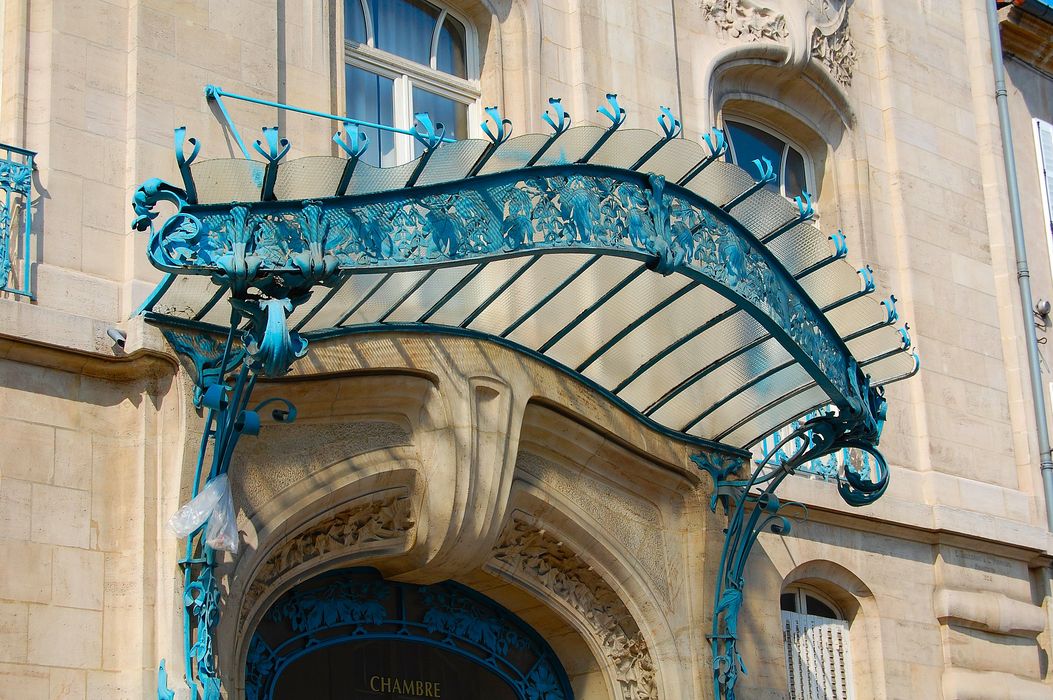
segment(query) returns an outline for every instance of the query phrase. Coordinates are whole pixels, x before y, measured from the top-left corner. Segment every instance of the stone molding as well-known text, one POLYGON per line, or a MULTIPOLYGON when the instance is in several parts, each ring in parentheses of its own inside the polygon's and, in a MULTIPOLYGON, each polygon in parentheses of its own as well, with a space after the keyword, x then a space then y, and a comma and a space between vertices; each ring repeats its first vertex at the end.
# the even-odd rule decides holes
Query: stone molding
POLYGON ((387 491, 375 494, 368 500, 358 500, 326 516, 284 540, 269 552, 263 563, 258 567, 242 601, 240 627, 259 601, 273 585, 292 571, 307 567, 332 554, 344 554, 365 549, 366 545, 404 538, 415 522, 412 516, 409 496, 399 490, 394 493, 387 491))
POLYGON ((854 70, 858 60, 847 19, 849 0, 698 0, 703 18, 713 23, 727 36, 749 42, 763 41, 788 44, 790 52, 786 63, 801 70, 811 58, 826 68, 834 79, 843 86, 851 85, 854 70))
POLYGON ((513 516, 493 552, 493 558, 487 567, 505 576, 546 592, 560 600, 574 613, 606 657, 620 688, 621 700, 658 700, 654 659, 638 625, 622 600, 605 579, 563 542, 551 533, 518 516, 513 516))
POLYGON ((582 472, 571 473, 554 462, 529 452, 522 452, 517 459, 517 468, 548 488, 554 489, 573 503, 577 504, 638 561, 642 571, 666 604, 670 603, 669 577, 661 526, 662 517, 658 508, 643 500, 634 498, 627 493, 582 472))

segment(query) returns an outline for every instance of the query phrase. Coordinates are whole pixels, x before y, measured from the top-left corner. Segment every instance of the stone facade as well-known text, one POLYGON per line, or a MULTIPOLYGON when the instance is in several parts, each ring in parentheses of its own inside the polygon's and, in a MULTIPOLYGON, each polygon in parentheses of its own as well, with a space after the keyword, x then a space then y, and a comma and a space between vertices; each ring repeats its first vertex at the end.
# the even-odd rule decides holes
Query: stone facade
MULTIPOLYGON (((890 491, 874 505, 857 511, 842 504, 833 485, 799 476, 786 480, 779 497, 808 505, 808 519, 786 535, 764 534, 751 562, 740 635, 749 674, 739 680, 739 698, 785 698, 787 680, 778 599, 785 586, 807 584, 836 602, 850 622, 855 698, 1041 698, 1051 694, 1051 537, 1045 525, 984 2, 869 0, 451 0, 448 4, 471 24, 482 105, 499 104, 521 134, 540 129, 543 98, 557 95, 580 124, 615 90, 632 127, 646 127, 669 104, 693 140, 735 115, 782 133, 805 151, 812 165, 822 229, 845 231, 853 260, 870 261, 880 286, 896 290, 924 360, 918 377, 889 387, 889 420, 882 448, 893 468, 890 491)), ((163 523, 187 497, 203 419, 193 405, 190 376, 161 334, 134 313, 161 277, 146 261, 144 236, 128 229, 130 195, 149 176, 178 182, 171 129, 184 124, 214 158, 237 150, 203 95, 204 85, 338 113, 343 99, 341 4, 322 0, 172 0, 45 2, 9 0, 0 9, 0 141, 40 152, 34 183, 34 301, 0 294, 0 685, 0 698, 153 698, 158 660, 167 659, 170 686, 182 697, 182 547, 163 523), (111 327, 127 332, 123 349, 106 336, 111 327)), ((709 619, 724 516, 709 512, 710 482, 690 463, 691 447, 649 430, 583 384, 503 347, 465 338, 380 334, 317 343, 287 381, 260 384, 255 391, 296 402, 300 420, 243 440, 231 471, 244 548, 221 566, 223 613, 215 643, 228 697, 242 698, 248 635, 268 605, 302 578, 351 564, 375 567, 386 576, 423 584, 454 578, 502 603, 540 631, 560 656, 579 698, 710 698, 709 619)), ((1009 92, 1035 297, 1053 298, 1053 283, 1031 119, 1053 120, 1053 78, 1011 59, 1009 92)), ((231 108, 246 134, 278 122, 298 155, 332 152, 330 123, 242 102, 231 108)))

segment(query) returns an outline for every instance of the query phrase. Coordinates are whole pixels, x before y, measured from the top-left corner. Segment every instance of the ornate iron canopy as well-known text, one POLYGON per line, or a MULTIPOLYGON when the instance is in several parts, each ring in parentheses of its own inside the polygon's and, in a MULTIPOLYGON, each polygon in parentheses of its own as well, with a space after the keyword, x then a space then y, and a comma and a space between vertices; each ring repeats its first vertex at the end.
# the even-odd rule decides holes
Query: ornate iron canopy
MULTIPOLYGON (((209 409, 207 435, 216 442, 209 479, 224 473, 240 434, 257 432, 261 407, 247 408, 256 376, 283 376, 315 339, 391 331, 474 336, 514 348, 561 369, 660 431, 706 447, 696 460, 717 482, 716 496, 730 514, 715 596, 712 633, 715 692, 730 699, 741 664, 735 645, 745 561, 762 528, 788 529, 773 489, 803 464, 849 448, 871 453, 861 469, 841 460, 838 491, 852 506, 872 502, 885 491, 889 471, 876 448, 886 412, 882 386, 918 371, 906 326, 898 328, 894 297, 876 301, 871 270, 849 266, 844 236, 819 232, 807 192, 791 201, 764 187, 775 178, 771 162, 754 161, 757 177, 724 160, 726 143, 719 129, 705 137, 705 146, 680 138, 682 124, 663 107, 658 132, 621 128, 626 116, 611 94, 601 112, 611 125, 576 127, 555 98, 544 117, 553 132, 511 137, 511 123, 490 107, 485 139, 453 142, 422 113, 415 135, 423 153, 413 162, 385 170, 361 161, 369 142, 359 130, 333 136, 343 155, 284 160, 290 145, 270 128, 254 146, 263 159, 197 160, 200 145, 176 129, 176 155, 184 186, 149 179, 134 195, 135 229, 150 230, 149 259, 168 275, 142 308, 151 321, 184 330, 168 337, 195 362, 199 401, 209 409), (740 479, 748 449, 782 429, 750 478, 740 479), (161 201, 175 205, 175 212, 156 227, 161 201)), ((195 557, 192 536, 187 548, 187 679, 196 676, 206 698, 219 695, 209 638, 218 610, 211 596, 213 552, 206 544, 195 557)), ((206 450, 203 442, 193 492, 199 491, 206 450)), ((292 421, 296 412, 287 404, 274 418, 292 421)))
POLYGON ((710 149, 678 137, 679 123, 664 113, 662 133, 591 126, 571 128, 556 100, 553 134, 508 138, 511 126, 497 118, 491 140, 440 144, 441 134, 424 122, 419 136, 426 149, 417 161, 385 170, 358 161, 365 139, 335 137, 349 157, 309 157, 287 162, 275 130, 256 146, 269 162, 234 159, 194 161, 197 151, 180 160, 183 189, 151 180, 136 193, 137 228, 149 226, 158 199, 174 201, 179 210, 152 233, 151 262, 171 275, 144 308, 153 318, 225 330, 230 324, 230 299, 249 317, 266 315, 252 331, 267 374, 284 374, 306 340, 343 334, 395 330, 480 335, 534 354, 599 388, 624 407, 669 433, 746 448, 795 418, 828 403, 877 438, 878 386, 911 374, 917 365, 906 329, 896 329, 895 300, 873 301, 871 274, 848 266, 843 236, 823 234, 809 222, 813 213, 807 193, 793 203, 763 187, 772 176, 770 165, 758 162, 759 180, 721 159, 725 146, 719 132, 707 139, 710 149))

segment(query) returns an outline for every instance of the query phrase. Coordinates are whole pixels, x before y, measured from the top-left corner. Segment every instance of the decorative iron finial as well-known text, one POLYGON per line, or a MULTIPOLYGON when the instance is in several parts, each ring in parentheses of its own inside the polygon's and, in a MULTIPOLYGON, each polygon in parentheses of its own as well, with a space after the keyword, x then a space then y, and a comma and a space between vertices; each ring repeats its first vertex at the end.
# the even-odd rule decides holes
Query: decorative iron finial
POLYGON ((670 108, 661 105, 659 114, 657 121, 664 135, 664 140, 668 141, 680 135, 682 131, 682 123, 673 114, 670 108))
POLYGON ((625 109, 620 107, 617 100, 617 94, 609 93, 606 96, 610 109, 605 105, 601 105, 597 110, 598 113, 606 117, 611 121, 611 126, 607 128, 613 132, 622 125, 627 117, 625 109))
POLYGON ((554 132, 553 136, 560 135, 570 128, 572 121, 571 117, 565 110, 561 103, 561 98, 549 98, 548 101, 555 116, 551 116, 547 109, 542 115, 542 119, 551 126, 554 132))
POLYGON ((493 121, 496 129, 496 135, 491 129, 489 124, 485 119, 481 124, 481 128, 484 133, 490 140, 494 147, 501 145, 511 137, 513 126, 511 120, 502 117, 498 106, 485 107, 485 111, 493 121))

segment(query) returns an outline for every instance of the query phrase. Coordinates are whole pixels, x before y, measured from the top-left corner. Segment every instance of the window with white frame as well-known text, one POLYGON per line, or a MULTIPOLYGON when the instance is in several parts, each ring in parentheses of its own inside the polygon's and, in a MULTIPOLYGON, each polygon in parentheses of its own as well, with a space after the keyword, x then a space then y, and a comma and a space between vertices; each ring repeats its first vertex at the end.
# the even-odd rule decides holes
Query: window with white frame
POLYGON ((851 666, 849 636, 849 625, 834 603, 813 589, 799 586, 784 590, 780 598, 790 700, 852 700, 851 666))
POLYGON ((1051 271, 1053 271, 1053 125, 1038 119, 1034 119, 1037 158, 1039 170, 1042 195, 1043 221, 1045 225, 1045 234, 1050 259, 1051 271))
MULTIPOLYGON (((348 117, 407 130, 414 128, 414 114, 427 111, 434 123, 443 123, 448 137, 465 138, 479 97, 474 36, 471 24, 437 4, 423 0, 343 0, 346 113, 348 117)), ((387 167, 407 162, 421 153, 422 147, 412 136, 363 127, 371 142, 364 159, 374 165, 387 167)))
POLYGON ((738 118, 725 118, 724 129, 729 146, 726 158, 756 176, 752 162, 763 157, 771 162, 777 179, 765 185, 768 189, 791 199, 805 190, 813 192, 810 163, 806 158, 803 151, 784 137, 755 123, 749 123, 738 118))

